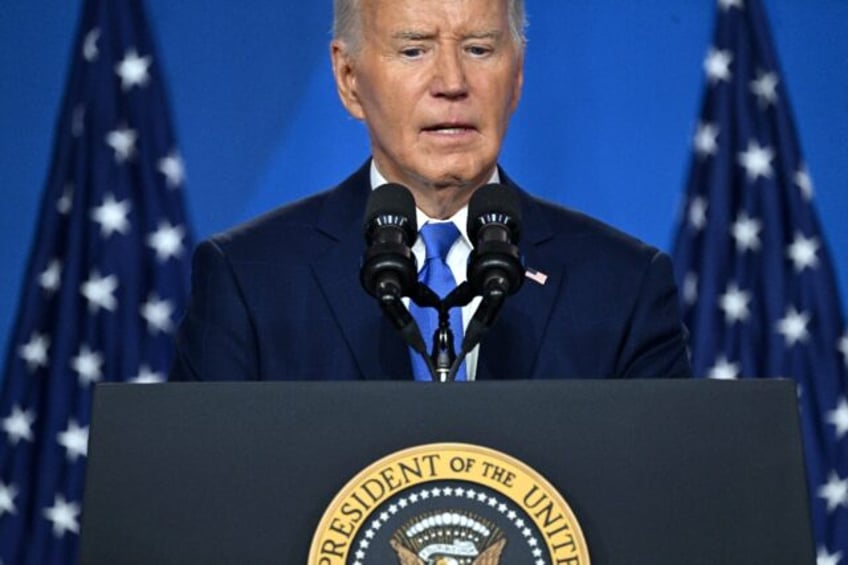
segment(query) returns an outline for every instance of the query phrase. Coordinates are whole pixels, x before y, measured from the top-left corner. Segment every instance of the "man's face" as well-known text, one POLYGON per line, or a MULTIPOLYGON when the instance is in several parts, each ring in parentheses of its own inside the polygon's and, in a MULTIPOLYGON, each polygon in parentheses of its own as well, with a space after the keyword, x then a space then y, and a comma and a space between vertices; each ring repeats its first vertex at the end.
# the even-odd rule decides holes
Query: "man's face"
POLYGON ((374 157, 380 171, 388 180, 406 185, 415 191, 426 191, 446 187, 474 188, 486 182, 493 172, 510 117, 517 105, 522 84, 523 50, 510 33, 506 0, 362 0, 362 40, 358 51, 347 55, 337 42, 333 44, 334 71, 342 101, 353 116, 365 120, 369 133, 374 157))

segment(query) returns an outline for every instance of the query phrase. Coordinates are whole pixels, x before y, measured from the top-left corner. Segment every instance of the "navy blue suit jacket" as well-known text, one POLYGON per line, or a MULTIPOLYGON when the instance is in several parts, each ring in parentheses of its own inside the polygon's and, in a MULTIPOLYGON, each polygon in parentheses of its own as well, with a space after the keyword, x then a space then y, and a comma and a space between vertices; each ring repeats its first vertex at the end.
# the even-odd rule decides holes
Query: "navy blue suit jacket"
MULTIPOLYGON (((362 221, 370 184, 368 164, 337 187, 281 208, 200 244, 194 254, 191 300, 177 337, 177 355, 170 375, 173 380, 231 380, 254 379, 297 380, 412 379, 409 349, 359 283, 360 260, 364 250, 362 221)), ((544 285, 528 280, 505 304, 498 320, 481 342, 476 379, 652 377, 689 376, 690 371, 670 261, 666 254, 586 216, 541 200, 519 190, 524 225, 520 247, 528 266, 548 275, 544 285)))

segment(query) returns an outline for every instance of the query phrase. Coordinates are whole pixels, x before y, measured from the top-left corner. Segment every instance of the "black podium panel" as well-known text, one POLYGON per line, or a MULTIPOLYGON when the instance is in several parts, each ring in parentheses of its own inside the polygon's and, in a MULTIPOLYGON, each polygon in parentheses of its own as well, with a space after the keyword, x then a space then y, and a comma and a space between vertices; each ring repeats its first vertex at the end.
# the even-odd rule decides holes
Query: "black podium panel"
POLYGON ((583 528, 593 565, 801 564, 814 562, 794 385, 787 381, 600 381, 492 382, 441 384, 377 382, 120 385, 101 385, 96 388, 82 531, 82 564, 146 563, 274 563, 293 565, 306 563, 311 537, 326 507, 347 481, 370 463, 403 448, 434 442, 464 442, 494 448, 521 460, 543 474, 565 497, 583 528))

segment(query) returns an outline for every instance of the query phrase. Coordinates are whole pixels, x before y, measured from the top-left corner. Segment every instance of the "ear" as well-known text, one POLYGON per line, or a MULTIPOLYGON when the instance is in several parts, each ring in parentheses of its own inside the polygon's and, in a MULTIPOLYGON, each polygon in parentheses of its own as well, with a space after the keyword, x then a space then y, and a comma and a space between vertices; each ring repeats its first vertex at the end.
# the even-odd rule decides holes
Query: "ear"
POLYGON ((517 70, 515 80, 513 87, 513 93, 511 113, 514 113, 517 108, 522 93, 524 76, 523 72, 524 62, 524 52, 523 48, 517 57, 517 70))
POLYGON ((337 40, 333 40, 330 45, 330 51, 332 66, 338 94, 342 103, 350 114, 355 118, 360 120, 365 119, 357 88, 357 81, 355 59, 344 42, 337 40))

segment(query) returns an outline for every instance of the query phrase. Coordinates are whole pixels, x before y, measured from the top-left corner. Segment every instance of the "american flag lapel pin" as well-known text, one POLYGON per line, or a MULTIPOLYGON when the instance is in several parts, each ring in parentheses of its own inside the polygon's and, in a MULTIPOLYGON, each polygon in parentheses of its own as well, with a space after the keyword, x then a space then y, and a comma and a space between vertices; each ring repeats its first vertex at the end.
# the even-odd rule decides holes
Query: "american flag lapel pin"
POLYGON ((538 271, 532 268, 527 268, 525 272, 525 277, 535 282, 540 285, 545 285, 548 277, 545 273, 538 271))

